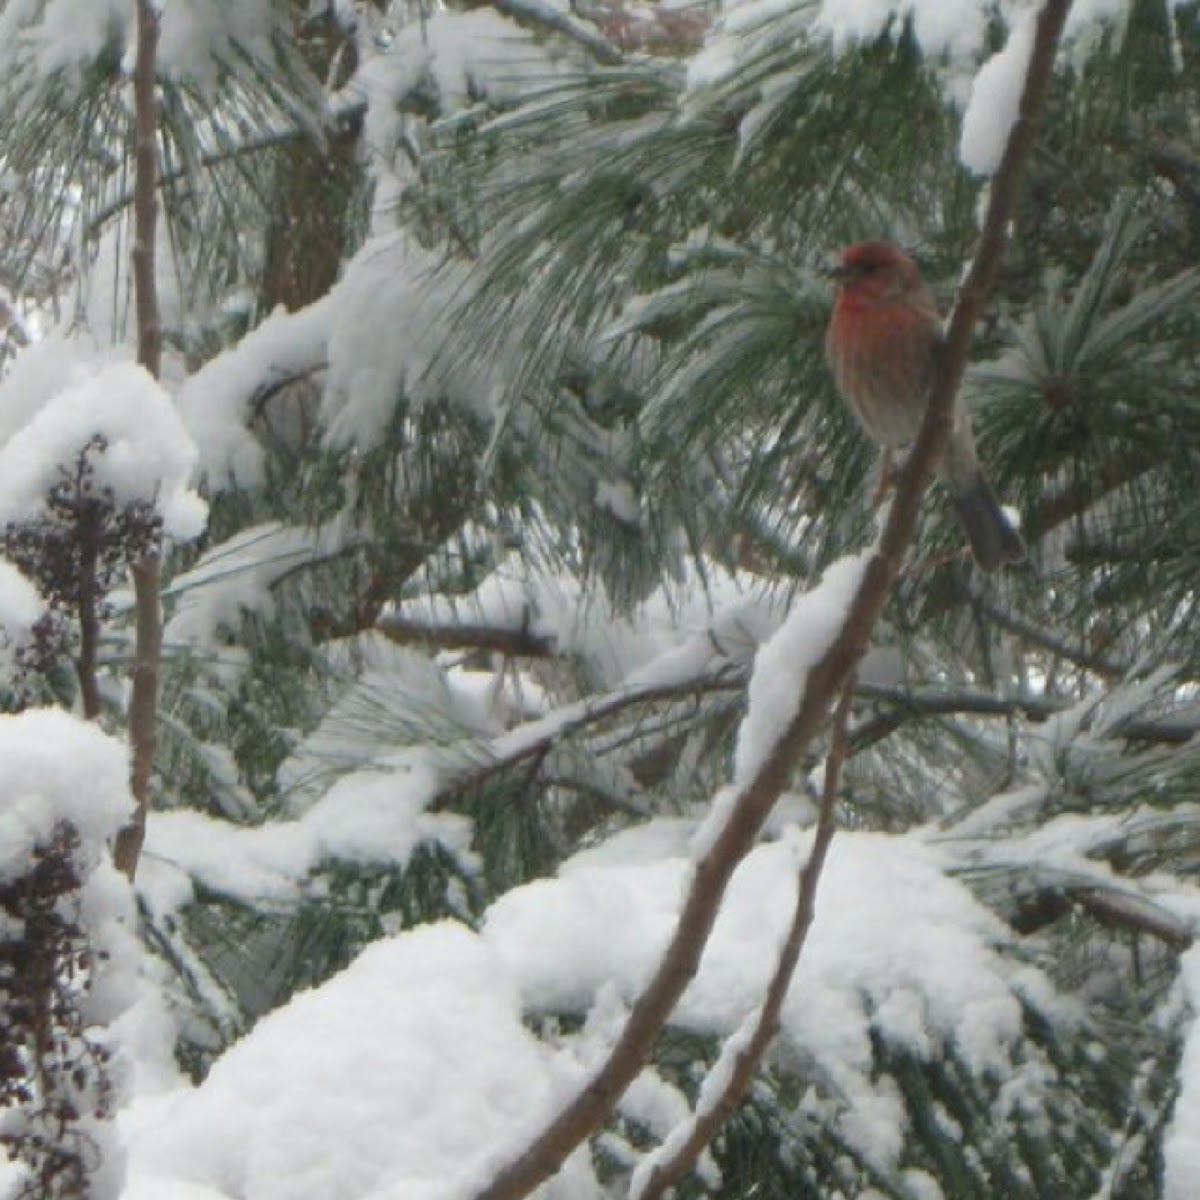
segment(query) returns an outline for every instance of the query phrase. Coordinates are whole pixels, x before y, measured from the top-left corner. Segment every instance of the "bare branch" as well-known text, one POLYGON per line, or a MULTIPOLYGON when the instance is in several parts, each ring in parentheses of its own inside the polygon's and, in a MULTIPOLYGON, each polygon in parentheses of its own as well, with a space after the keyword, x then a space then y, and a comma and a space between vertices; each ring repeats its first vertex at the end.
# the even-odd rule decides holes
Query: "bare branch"
POLYGON ((75 664, 84 718, 97 721, 101 712, 101 701, 97 671, 100 630, 99 591, 96 575, 99 548, 98 543, 99 533, 96 512, 89 508, 82 512, 75 533, 79 543, 78 595, 79 651, 75 664))
POLYGON ((983 613, 997 625, 1021 639, 1109 680, 1122 677, 1129 671, 1128 666, 1070 643, 1050 633, 1046 628, 1035 625, 1009 612, 993 602, 979 588, 970 588, 969 593, 970 597, 983 613))
POLYGON ((1195 940, 1195 927, 1148 897, 1126 888, 1100 885, 1092 881, 1063 880, 1021 896, 1017 910, 1008 923, 1022 935, 1034 934, 1064 918, 1079 908, 1101 924, 1133 933, 1152 936, 1178 952, 1188 949, 1195 940))
MULTIPOLYGON (((925 692, 864 683, 857 688, 861 697, 890 703, 892 708, 867 720, 852 731, 851 742, 856 753, 880 741, 910 721, 931 717, 964 715, 1005 717, 1022 716, 1037 722, 1045 721, 1071 707, 1073 702, 1046 697, 996 696, 987 693, 938 689, 925 692)), ((1200 720, 1127 720, 1113 729, 1114 736, 1157 744, 1182 745, 1200 733, 1200 720)))
POLYGON ((944 352, 922 428, 898 482, 887 523, 838 634, 807 675, 796 712, 752 779, 736 795, 727 822, 698 862, 671 941, 606 1060, 579 1093, 558 1112, 526 1148, 475 1195, 475 1200, 519 1200, 559 1170, 566 1157, 603 1122, 648 1058, 665 1023, 697 969, 730 877, 757 837, 765 819, 869 644, 870 636, 914 534, 920 502, 933 467, 949 439, 955 397, 963 377, 971 337, 999 268, 1020 174, 1031 148, 1037 118, 1043 105, 1070 0, 1048 0, 1038 17, 1033 49, 1016 119, 991 187, 977 254, 961 289, 950 321, 944 352))
POLYGON ((136 804, 132 821, 119 832, 114 849, 114 862, 130 879, 134 877, 144 841, 149 802, 151 773, 157 744, 157 702, 162 640, 159 557, 151 552, 132 565, 135 601, 135 652, 128 720, 131 751, 131 790, 136 804))
POLYGON ((676 1144, 669 1138, 670 1155, 657 1161, 644 1185, 630 1189, 633 1200, 656 1200, 694 1168, 696 1161, 744 1099, 760 1063, 778 1031, 782 1007, 815 914, 817 887, 836 827, 836 805, 841 772, 848 750, 848 723, 855 688, 853 675, 844 688, 833 719, 832 741, 825 767, 823 789, 811 850, 800 872, 794 913, 773 974, 753 1026, 743 1044, 736 1048, 736 1060, 717 1096, 704 1102, 692 1119, 685 1137, 676 1144))
POLYGON ((521 657, 546 658, 557 654, 557 639, 549 635, 540 635, 524 628, 508 628, 478 624, 453 624, 427 623, 403 617, 397 614, 384 614, 375 624, 374 628, 397 645, 423 644, 441 650, 468 650, 494 652, 521 657))
MULTIPOLYGON (((135 154, 133 272, 137 317, 138 361, 156 380, 161 374, 162 330, 156 282, 155 242, 158 212, 156 67, 160 16, 154 0, 137 0, 137 41, 133 80, 135 135, 135 154)), ((135 804, 133 819, 119 834, 114 847, 114 864, 132 880, 135 874, 145 836, 151 774, 156 747, 157 705, 162 636, 158 547, 145 552, 131 568, 135 599, 135 656, 128 721, 131 752, 131 789, 135 804)))
POLYGON ((442 793, 437 802, 442 807, 455 797, 481 785, 491 778, 525 761, 544 759, 556 743, 589 727, 606 721, 630 708, 648 704, 685 701, 706 693, 738 690, 745 684, 742 672, 736 669, 724 669, 686 680, 680 683, 621 689, 605 696, 593 697, 555 711, 540 720, 517 728, 500 740, 508 746, 480 766, 458 776, 442 793))
POLYGON ((158 196, 156 66, 160 16, 152 0, 137 0, 137 40, 133 79, 135 134, 134 229, 132 257, 137 323, 138 361, 156 380, 161 374, 162 332, 155 269, 155 244, 158 214, 158 196))

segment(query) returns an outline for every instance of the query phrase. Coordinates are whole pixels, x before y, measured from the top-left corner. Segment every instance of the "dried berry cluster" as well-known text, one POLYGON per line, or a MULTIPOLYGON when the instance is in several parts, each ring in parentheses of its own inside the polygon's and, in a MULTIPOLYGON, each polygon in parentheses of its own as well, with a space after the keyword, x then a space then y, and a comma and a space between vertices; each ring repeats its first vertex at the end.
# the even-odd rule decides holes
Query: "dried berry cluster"
POLYGON ((157 547, 161 534, 161 519, 150 504, 140 501, 117 507, 110 488, 96 486, 94 457, 107 449, 105 437, 96 434, 80 452, 71 468, 60 466, 60 477, 48 490, 44 515, 33 521, 9 524, 4 531, 4 551, 8 557, 36 582, 53 610, 75 612, 88 591, 104 595, 116 584, 127 564, 157 547))
POLYGON ((60 822, 48 844, 38 846, 24 875, 0 883, 0 1035, 0 1147, 26 1169, 19 1200, 81 1200, 89 1195, 89 1178, 98 1166, 98 1148, 87 1132, 87 1123, 110 1116, 112 1093, 107 1050, 90 1038, 81 1007, 91 987, 96 958, 79 917, 78 835, 70 825, 60 822))
POLYGON ((34 581, 49 611, 35 627, 33 641, 18 659, 20 667, 45 676, 70 649, 72 622, 78 622, 80 647, 76 659, 81 675, 94 672, 94 650, 100 622, 106 614, 106 595, 120 580, 128 564, 155 550, 161 542, 161 518, 149 502, 139 501, 117 506, 111 488, 96 485, 94 459, 108 448, 106 438, 96 434, 68 466, 59 467, 59 477, 48 492, 43 513, 33 520, 9 523, 0 535, 0 551, 34 581))

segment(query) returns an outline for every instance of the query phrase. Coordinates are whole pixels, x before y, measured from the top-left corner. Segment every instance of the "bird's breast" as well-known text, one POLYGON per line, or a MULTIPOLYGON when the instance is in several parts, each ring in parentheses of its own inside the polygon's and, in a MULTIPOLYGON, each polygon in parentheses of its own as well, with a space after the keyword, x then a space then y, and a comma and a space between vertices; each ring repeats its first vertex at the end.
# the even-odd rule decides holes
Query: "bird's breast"
POLYGON ((936 316, 910 305, 859 305, 842 298, 836 307, 827 334, 826 353, 839 391, 873 440, 889 447, 901 447, 913 441, 919 430, 934 377, 936 347, 941 336, 936 316))

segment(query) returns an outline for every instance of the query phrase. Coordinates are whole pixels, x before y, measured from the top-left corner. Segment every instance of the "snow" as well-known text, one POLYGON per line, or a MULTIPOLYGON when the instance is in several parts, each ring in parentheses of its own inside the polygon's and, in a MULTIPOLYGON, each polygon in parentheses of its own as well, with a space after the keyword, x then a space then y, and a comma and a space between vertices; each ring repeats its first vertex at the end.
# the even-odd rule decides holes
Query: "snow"
POLYGON ((279 308, 232 348, 215 357, 181 384, 177 399, 179 411, 200 452, 199 470, 223 486, 228 481, 248 487, 261 482, 262 451, 248 427, 253 402, 263 390, 287 379, 310 374, 324 364, 335 311, 333 300, 328 296, 294 314, 279 308))
POLYGON ((401 129, 401 112, 415 108, 414 93, 432 91, 439 113, 445 117, 474 106, 482 96, 498 103, 511 100, 543 81, 549 82, 561 69, 555 64, 554 47, 534 37, 521 26, 492 10, 455 11, 442 9, 403 28, 391 42, 386 53, 368 59, 344 89, 346 95, 365 98, 367 105, 366 136, 372 148, 386 159, 390 156, 401 129))
POLYGON ((628 1194, 630 1200, 641 1200, 656 1168, 662 1163, 668 1162, 678 1154, 693 1134, 699 1118, 708 1116, 714 1111, 727 1090, 739 1060, 748 1052, 757 1022, 757 1013, 748 1016, 724 1043, 717 1059, 702 1081, 694 1113, 688 1112, 664 1135, 656 1148, 642 1157, 632 1174, 628 1194))
POLYGON ((118 830, 131 813, 128 785, 128 760, 124 746, 97 728, 57 709, 36 709, 17 715, 0 715, 0 878, 8 878, 25 866, 34 845, 48 841, 58 821, 67 821, 75 827, 92 862, 97 861, 103 843, 118 830))
POLYGON ((34 584, 14 566, 0 559, 0 642, 3 646, 0 661, 6 667, 11 667, 11 653, 27 644, 34 625, 45 612, 43 601, 34 584))
MULTIPOLYGON (((454 924, 440 923, 371 946, 342 974, 266 1017, 216 1064, 202 1087, 142 1109, 130 1133, 131 1185, 125 1197, 188 1197, 172 1191, 180 1181, 198 1189, 192 1195, 247 1200, 450 1200, 469 1195, 470 1184, 485 1177, 497 1158, 526 1138, 558 1103, 577 1073, 549 1053, 523 1025, 516 991, 495 951, 476 935, 454 924)), ((601 1195, 586 1160, 577 1157, 540 1195, 546 1200, 585 1200, 601 1195)))
POLYGON ((164 630, 167 644, 210 646, 221 631, 236 633, 245 614, 271 615, 276 602, 271 588, 286 574, 318 559, 336 542, 332 535, 309 527, 289 526, 274 521, 242 530, 232 538, 206 551, 191 569, 177 576, 163 595, 174 610, 164 630))
POLYGON ((26 424, 53 398, 85 380, 98 367, 117 360, 117 351, 100 349, 91 338, 66 335, 59 331, 51 331, 24 349, 16 356, 0 381, 0 445, 5 443, 26 424))
MULTIPOLYGON (((477 681, 458 671, 447 671, 425 655, 374 636, 357 641, 358 674, 351 686, 332 704, 315 729, 306 735, 280 769, 279 775, 289 812, 303 811, 319 799, 331 779, 349 771, 383 769, 394 760, 398 743, 416 740, 424 742, 424 767, 435 773, 478 764, 481 753, 476 740, 496 735, 501 727, 492 715, 495 697, 479 695, 477 681)), ((481 672, 488 685, 494 685, 495 677, 481 672)))
POLYGON ((333 448, 377 445, 397 410, 406 400, 410 410, 418 413, 424 404, 446 397, 479 415, 491 416, 493 385, 481 364, 466 356, 440 354, 447 309, 463 283, 467 269, 426 252, 401 233, 376 237, 359 252, 334 292, 336 311, 329 347, 330 370, 321 409, 326 442, 333 448))
MULTIPOLYGON (((1005 1070, 1021 1027, 1018 978, 993 948, 1005 938, 1001 925, 961 886, 942 875, 938 853, 916 839, 847 833, 836 838, 822 883, 817 916, 782 1014, 782 1032, 790 1051, 810 1055, 851 1101, 863 1143, 898 1150, 903 1106, 872 1080, 872 1028, 927 1058, 951 1043, 974 1071, 1005 1070)), ((532 883, 498 900, 489 911, 483 932, 520 982, 525 1006, 535 1012, 580 1011, 607 987, 631 1002, 645 983, 674 927, 691 861, 686 856, 687 828, 656 824, 640 856, 629 852, 637 833, 624 834, 618 850, 583 853, 565 864, 556 879, 532 883)), ((696 1032, 729 1034, 758 1006, 792 910, 798 863, 807 856, 808 835, 758 847, 737 870, 698 973, 676 1011, 672 1021, 696 1032)))
POLYGON ((96 489, 110 489, 117 506, 142 502, 159 512, 167 535, 183 539, 195 538, 204 528, 207 506, 188 485, 197 452, 168 395, 148 373, 133 363, 112 362, 78 374, 65 390, 49 395, 0 448, 0 524, 36 520, 42 514, 48 489, 74 468, 80 454, 96 436, 106 443, 90 454, 96 489))
MULTIPOLYGON (((88 993, 80 998, 84 1028, 117 1026, 138 998, 139 949, 133 932, 136 922, 129 883, 113 867, 106 847, 131 814, 132 803, 128 787, 128 757, 124 746, 93 725, 54 708, 0 716, 0 883, 9 884, 26 873, 35 847, 48 844, 60 825, 67 822, 80 837, 73 859, 81 881, 78 891, 79 921, 96 956, 88 993)), ((92 1139, 99 1159, 89 1179, 94 1200, 113 1200, 120 1190, 123 1165, 122 1151, 109 1124, 88 1113, 77 1123, 81 1134, 92 1139)), ((127 1067, 119 1040, 114 1075, 119 1096, 122 1075, 127 1067)), ((20 1106, 8 1110, 4 1122, 10 1131, 20 1123, 20 1106)), ((0 1188, 9 1184, 0 1168, 0 1188)))
POLYGON ((1164 1200, 1193 1200, 1200 1175, 1200 1022, 1194 1018, 1200 1011, 1200 946, 1193 946, 1180 959, 1180 970, 1183 988, 1193 1019, 1183 1048, 1179 1072, 1180 1090, 1165 1137, 1163 1149, 1164 1167, 1164 1200))
POLYGON ((437 841, 470 867, 470 822, 454 813, 427 813, 426 808, 437 793, 439 777, 418 754, 397 754, 369 768, 344 775, 314 805, 294 820, 277 820, 255 827, 240 826, 190 810, 158 813, 148 827, 145 855, 161 867, 150 883, 152 906, 159 913, 171 911, 191 900, 191 888, 179 878, 179 872, 216 892, 250 903, 296 899, 310 874, 326 861, 382 863, 403 867, 419 845, 437 841))
MULTIPOLYGON (((143 1101, 126 1116, 131 1178, 126 1198, 219 1197, 223 1200, 456 1200, 517 1148, 597 1063, 657 960, 678 919, 691 823, 659 820, 569 859, 556 878, 526 884, 493 903, 479 936, 449 922, 425 926, 374 944, 338 976, 265 1018, 217 1062, 204 1084, 143 1101), (549 1049, 535 1041, 524 1022, 532 1015, 587 1013, 583 1031, 549 1049)), ((903 1104, 886 1080, 875 1079, 871 1038, 877 1032, 927 1058, 953 1046, 972 1071, 1011 1073, 1032 971, 1010 965, 997 951, 1004 928, 943 870, 940 852, 917 838, 847 832, 833 843, 811 935, 783 1011, 781 1052, 807 1056, 844 1105, 842 1132, 887 1170, 897 1166, 904 1125, 903 1104)), ((700 968, 673 1019, 684 1029, 728 1037, 757 1009, 794 902, 798 865, 807 855, 809 835, 793 833, 754 850, 736 874, 700 968)), ((651 1072, 627 1099, 627 1114, 661 1132, 688 1120, 681 1096, 651 1072)), ((586 1159, 577 1156, 543 1197, 599 1196, 586 1159)))
POLYGON ((23 50, 31 59, 39 74, 84 67, 119 36, 131 17, 131 6, 127 0, 48 0, 35 29, 25 32, 40 7, 35 3, 21 3, 7 6, 7 11, 0 15, 0 46, 6 49, 5 57, 15 57, 23 50))
POLYGON ((842 628, 849 604, 859 587, 872 555, 871 551, 841 559, 829 567, 816 587, 798 599, 780 629, 757 651, 748 694, 748 710, 740 728, 735 755, 735 785, 743 786, 753 778, 797 714, 809 669, 821 659, 842 628))
POLYGON ((172 0, 162 5, 162 18, 158 50, 159 67, 163 73, 189 78, 211 88, 219 82, 218 60, 228 54, 231 43, 237 43, 241 51, 264 49, 270 36, 280 25, 279 8, 270 0, 172 0))
MULTIPOLYGON (((965 166, 983 177, 993 174, 1017 110, 1039 5, 977 0, 825 0, 802 4, 789 0, 725 0, 719 19, 700 53, 688 63, 688 87, 693 99, 710 89, 737 84, 739 71, 768 60, 770 53, 800 42, 825 43, 836 55, 909 29, 951 105, 964 109, 960 156, 965 166), (1000 52, 987 58, 990 26, 998 19, 1007 27, 1008 37, 1000 52)), ((1086 57, 1105 28, 1124 28, 1130 8, 1129 0, 1078 0, 1071 8, 1063 44, 1077 63, 1086 57)), ((803 81, 803 74, 789 70, 762 75, 751 70, 755 90, 739 130, 746 145, 803 81)))
POLYGON ((853 44, 872 41, 890 30, 894 33, 905 20, 911 20, 913 33, 926 55, 934 58, 945 57, 957 62, 971 62, 977 58, 985 44, 988 23, 995 11, 994 0, 959 0, 951 5, 942 0, 822 0, 813 28, 829 38, 836 51, 853 44))
POLYGON ((768 590, 760 578, 744 573, 737 577, 716 564, 709 564, 703 577, 689 565, 680 581, 664 583, 630 613, 619 614, 598 585, 591 584, 585 592, 578 578, 549 571, 531 573, 513 556, 504 560, 471 592, 458 597, 420 596, 406 601, 391 611, 401 620, 434 626, 479 625, 498 630, 524 631, 550 642, 559 654, 577 656, 588 668, 588 677, 603 686, 622 685, 631 689, 680 686, 724 665, 748 663, 756 648, 778 627, 783 608, 782 598, 768 590))
MULTIPOLYGON (((62 72, 79 74, 115 45, 123 45, 129 59, 134 35, 135 14, 133 0, 46 0, 45 6, 26 0, 8 5, 0 17, 0 59, 21 56, 40 77, 62 72)), ((210 85, 216 82, 217 59, 228 55, 231 42, 237 41, 243 51, 252 51, 278 26, 279 16, 270 0, 173 0, 159 6, 162 11, 159 56, 162 71, 210 85)))
POLYGON ((1017 14, 1005 45, 980 68, 972 86, 970 99, 963 117, 960 141, 960 159, 967 168, 980 175, 991 176, 998 167, 1017 113, 1036 32, 1036 10, 1028 9, 1017 14))

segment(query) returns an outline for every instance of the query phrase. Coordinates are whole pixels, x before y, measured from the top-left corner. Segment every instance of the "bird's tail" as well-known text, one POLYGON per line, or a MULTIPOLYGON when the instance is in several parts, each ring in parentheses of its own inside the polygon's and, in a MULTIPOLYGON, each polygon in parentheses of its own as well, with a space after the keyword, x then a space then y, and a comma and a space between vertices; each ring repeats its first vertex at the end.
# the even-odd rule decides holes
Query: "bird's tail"
POLYGON ((1023 561, 1026 551, 1021 536, 1005 514, 985 477, 977 470, 966 485, 951 488, 951 499, 960 522, 967 536, 974 557, 980 568, 986 571, 994 571, 1005 564, 1023 561))

